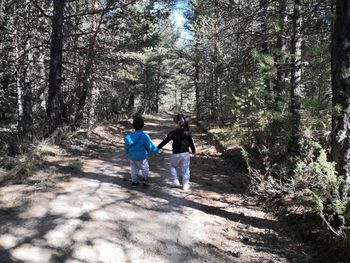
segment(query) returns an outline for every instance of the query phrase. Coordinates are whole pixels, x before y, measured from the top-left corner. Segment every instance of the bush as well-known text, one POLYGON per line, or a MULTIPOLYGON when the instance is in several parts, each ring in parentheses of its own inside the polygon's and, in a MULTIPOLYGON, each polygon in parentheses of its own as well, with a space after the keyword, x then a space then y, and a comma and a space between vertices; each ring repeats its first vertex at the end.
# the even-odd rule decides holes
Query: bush
POLYGON ((320 154, 316 162, 310 163, 304 171, 310 174, 314 174, 315 178, 314 183, 306 189, 306 193, 308 193, 312 196, 315 209, 327 226, 329 230, 338 236, 346 237, 349 233, 350 219, 349 215, 350 209, 350 200, 349 189, 342 178, 337 176, 335 168, 335 163, 328 162, 327 159, 325 150, 321 149, 320 154))
POLYGON ((306 129, 304 126, 304 134, 299 146, 301 150, 298 158, 293 158, 288 155, 287 148, 288 134, 290 134, 290 127, 288 123, 288 116, 278 115, 272 117, 264 123, 260 123, 260 129, 257 129, 257 124, 251 124, 256 128, 245 137, 246 144, 243 150, 244 155, 253 184, 251 188, 256 193, 271 200, 288 196, 298 196, 300 202, 312 205, 306 208, 318 214, 325 224, 332 235, 340 236, 344 238, 350 236, 350 190, 346 185, 343 179, 337 176, 335 167, 335 163, 328 161, 326 143, 323 132, 318 131, 320 138, 313 131, 313 124, 306 129))
MULTIPOLYGON (((294 169, 292 178, 285 175, 289 173, 288 162, 266 168, 272 174, 277 174, 280 172, 283 176, 278 177, 281 185, 279 189, 292 194, 296 194, 305 200, 310 197, 312 201, 311 209, 319 215, 327 227, 327 229, 337 236, 345 238, 349 236, 350 216, 350 200, 349 189, 345 184, 343 178, 337 176, 335 164, 327 160, 327 155, 326 150, 321 147, 318 143, 306 143, 304 140, 304 146, 303 157, 296 160, 289 160, 295 163, 294 169)), ((270 180, 277 176, 269 176, 270 180)))

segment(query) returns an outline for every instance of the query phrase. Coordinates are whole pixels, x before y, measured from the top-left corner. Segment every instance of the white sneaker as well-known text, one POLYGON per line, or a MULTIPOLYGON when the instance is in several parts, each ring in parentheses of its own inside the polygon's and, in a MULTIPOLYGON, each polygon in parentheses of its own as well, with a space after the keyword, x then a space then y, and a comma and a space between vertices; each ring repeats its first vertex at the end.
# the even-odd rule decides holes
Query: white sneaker
POLYGON ((186 191, 190 189, 190 184, 189 183, 185 183, 183 186, 183 190, 186 191))
POLYGON ((171 181, 170 186, 172 188, 176 188, 180 186, 179 180, 176 180, 172 182, 171 181))

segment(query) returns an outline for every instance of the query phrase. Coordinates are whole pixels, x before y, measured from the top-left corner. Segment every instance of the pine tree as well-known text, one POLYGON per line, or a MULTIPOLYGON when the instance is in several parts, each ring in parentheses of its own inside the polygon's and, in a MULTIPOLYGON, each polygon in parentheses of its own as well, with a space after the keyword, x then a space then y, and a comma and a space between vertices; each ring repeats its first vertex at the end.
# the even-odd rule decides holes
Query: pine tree
POLYGON ((350 52, 349 48, 350 42, 350 2, 338 0, 336 3, 336 10, 333 36, 332 59, 333 68, 332 73, 333 106, 336 112, 332 120, 332 157, 335 162, 337 162, 337 170, 340 176, 344 176, 348 184, 350 183, 350 119, 350 52))

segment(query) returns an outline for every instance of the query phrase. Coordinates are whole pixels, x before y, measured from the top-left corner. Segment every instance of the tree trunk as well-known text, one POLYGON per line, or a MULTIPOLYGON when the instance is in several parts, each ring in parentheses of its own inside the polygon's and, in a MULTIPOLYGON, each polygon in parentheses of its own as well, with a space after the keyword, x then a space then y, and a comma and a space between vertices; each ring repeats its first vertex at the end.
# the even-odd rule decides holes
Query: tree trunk
POLYGON ((301 10, 302 6, 301 4, 301 0, 294 0, 294 4, 292 22, 291 50, 291 72, 290 95, 290 110, 292 126, 291 135, 288 147, 288 150, 291 156, 297 156, 300 154, 301 132, 300 126, 301 124, 301 118, 300 114, 301 108, 301 69, 301 58, 302 52, 301 48, 302 42, 301 28, 302 24, 301 10))
POLYGON ((183 109, 183 89, 181 89, 180 92, 180 104, 179 109, 182 113, 183 109))
POLYGON ((195 103, 196 117, 197 121, 200 120, 200 99, 199 80, 200 71, 199 60, 199 56, 198 45, 199 45, 198 41, 198 37, 196 37, 195 51, 194 70, 194 76, 195 94, 196 101, 195 103))
POLYGON ((130 112, 132 111, 135 105, 135 97, 134 93, 130 93, 128 101, 128 108, 130 112))
POLYGON ((276 81, 274 89, 274 100, 277 104, 281 99, 282 94, 282 91, 285 86, 285 77, 286 79, 285 71, 284 66, 285 68, 285 58, 286 48, 285 33, 285 29, 287 22, 287 14, 286 16, 287 5, 286 0, 279 0, 279 31, 278 33, 276 46, 277 46, 278 53, 276 57, 277 64, 276 69, 277 69, 276 76, 276 81))
POLYGON ((52 21, 52 33, 51 37, 50 58, 49 88, 48 95, 47 114, 48 116, 49 134, 52 134, 59 126, 63 124, 63 118, 61 93, 62 75, 62 60, 63 38, 63 31, 64 9, 64 1, 60 0, 53 0, 54 5, 52 21))
POLYGON ((174 95, 175 93, 174 99, 175 97, 175 109, 178 110, 178 106, 177 97, 177 91, 175 88, 174 95))
POLYGON ((150 102, 150 94, 149 96, 151 84, 150 81, 150 70, 148 65, 146 61, 146 63, 144 67, 145 80, 144 91, 144 101, 143 105, 144 109, 145 112, 149 112, 151 107, 150 102))
POLYGON ((162 56, 158 55, 157 68, 157 85, 156 90, 155 107, 155 112, 158 113, 159 113, 160 94, 161 88, 161 57, 162 56))
MULTIPOLYGON (((267 0, 260 0, 261 16, 261 39, 262 43, 261 46, 262 52, 265 56, 266 55, 270 54, 268 34, 268 18, 267 14, 268 10, 268 4, 269 4, 267 0)), ((271 101, 271 77, 269 76, 270 72, 264 72, 264 79, 263 79, 265 90, 265 106, 268 106, 270 101, 271 101)))
POLYGON ((14 32, 15 46, 15 51, 16 69, 16 76, 15 74, 17 93, 18 113, 18 130, 21 131, 22 131, 23 110, 22 99, 22 88, 20 84, 19 68, 20 68, 19 56, 18 37, 18 33, 17 28, 14 32))
MULTIPOLYGON (((33 135, 33 120, 32 97, 33 92, 32 89, 32 79, 33 59, 33 55, 31 49, 31 34, 30 29, 28 26, 26 29, 26 45, 25 43, 26 60, 27 66, 24 67, 24 79, 23 102, 23 118, 22 122, 23 128, 22 127, 23 136, 27 138, 31 139, 33 135)), ((29 2, 30 1, 26 0, 26 20, 29 21, 30 19, 29 2)))
MULTIPOLYGON (((96 41, 98 30, 100 25, 97 25, 97 16, 94 14, 91 25, 92 33, 90 37, 89 49, 88 50, 84 73, 82 81, 83 81, 80 96, 78 100, 78 105, 76 114, 75 119, 75 123, 78 127, 80 125, 84 115, 84 106, 85 108, 87 98, 92 95, 93 83, 93 76, 95 64, 95 55, 96 41)), ((98 0, 92 0, 92 6, 93 10, 98 10, 98 0)), ((89 115, 91 109, 87 109, 88 115, 89 115)), ((102 14, 100 22, 101 23, 102 18, 103 14, 102 14)))
MULTIPOLYGON (((42 46, 42 48, 40 48, 40 53, 39 57, 40 65, 40 78, 41 82, 42 82, 46 81, 46 77, 45 60, 45 50, 42 46)), ((42 91, 40 94, 40 99, 41 107, 45 109, 46 107, 46 102, 45 89, 42 85, 42 91)))
POLYGON ((212 115, 211 117, 216 120, 220 119, 219 118, 219 113, 222 112, 221 107, 220 95, 221 89, 219 81, 220 76, 219 75, 219 20, 219 2, 218 0, 214 0, 214 19, 215 17, 214 24, 214 46, 212 62, 213 62, 212 77, 212 115))
POLYGON ((332 101, 333 107, 340 112, 334 114, 332 118, 332 158, 337 164, 337 169, 339 176, 343 176, 348 184, 350 183, 350 145, 349 141, 350 135, 350 48, 350 0, 336 0, 336 11, 333 35, 332 60, 332 86, 333 96, 332 101))

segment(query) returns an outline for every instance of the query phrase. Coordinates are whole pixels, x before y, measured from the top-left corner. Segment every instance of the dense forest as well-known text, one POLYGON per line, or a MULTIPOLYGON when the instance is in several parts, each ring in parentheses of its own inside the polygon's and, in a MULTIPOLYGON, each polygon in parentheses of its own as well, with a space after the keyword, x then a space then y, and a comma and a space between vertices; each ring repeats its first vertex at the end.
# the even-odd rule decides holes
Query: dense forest
POLYGON ((319 216, 330 239, 345 240, 349 239, 350 212, 350 0, 344 0, 191 0, 187 1, 125 0, 0 0, 0 83, 1 155, 17 155, 26 149, 20 146, 39 139, 57 136, 61 133, 91 128, 98 123, 122 120, 138 114, 156 114, 163 111, 190 112, 194 120, 208 130, 215 127, 219 132, 213 135, 218 141, 235 140, 240 145, 252 183, 251 189, 257 195, 268 198, 291 194, 306 202, 311 200, 313 211, 319 216), (181 15, 181 21, 175 20, 181 15))

